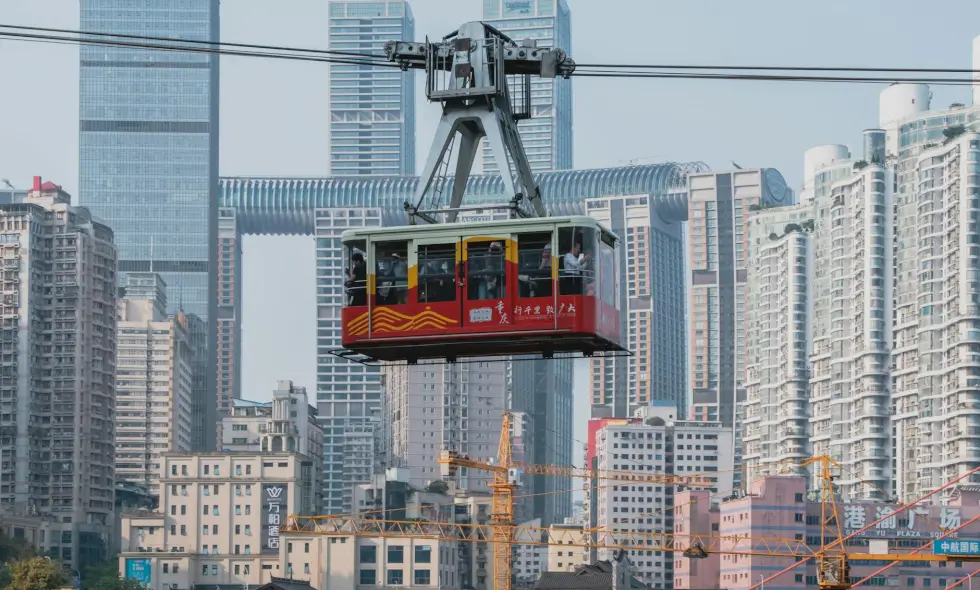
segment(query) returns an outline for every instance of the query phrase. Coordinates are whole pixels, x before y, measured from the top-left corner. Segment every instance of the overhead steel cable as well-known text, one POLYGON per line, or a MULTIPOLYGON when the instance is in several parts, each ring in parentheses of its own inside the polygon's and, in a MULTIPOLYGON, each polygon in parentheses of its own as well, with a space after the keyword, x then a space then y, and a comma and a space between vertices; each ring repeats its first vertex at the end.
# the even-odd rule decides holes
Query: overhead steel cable
POLYGON ((274 51, 290 53, 307 53, 319 55, 330 55, 376 59, 386 59, 384 54, 365 53, 349 51, 331 50, 291 47, 286 46, 253 44, 230 42, 217 42, 166 37, 78 30, 15 25, 0 24, 0 29, 7 29, 25 31, 76 35, 88 37, 108 37, 121 39, 201 45, 208 47, 230 47, 240 49, 244 49, 274 51))
POLYGON ((400 68, 399 64, 383 61, 371 61, 362 59, 338 58, 326 56, 302 55, 257 51, 243 51, 212 48, 201 46, 188 46, 105 39, 94 39, 23 33, 8 32, 0 30, 0 39, 54 43, 58 44, 67 43, 150 50, 243 57, 264 58, 321 63, 352 65, 366 65, 374 67, 383 67, 400 68))
POLYGON ((980 70, 941 68, 883 68, 842 66, 844 67, 824 66, 744 66, 722 65, 689 65, 667 64, 577 64, 578 68, 634 69, 669 70, 673 69, 690 70, 711 70, 734 71, 752 70, 757 71, 773 71, 852 72, 919 73, 955 73, 980 74, 980 70))
MULTIPOLYGON (((82 44, 139 49, 260 58, 379 67, 400 68, 398 64, 383 60, 379 54, 240 43, 200 41, 162 37, 0 24, 0 39, 58 44, 82 44), (52 35, 51 32, 67 36, 52 35), (35 31, 30 33, 14 31, 35 31)), ((735 70, 847 72, 980 73, 966 69, 831 67, 805 66, 748 66, 670 65, 654 66, 618 64, 579 64, 572 76, 635 79, 690 79, 777 82, 844 83, 886 84, 891 83, 916 83, 938 85, 971 85, 979 83, 971 79, 957 78, 780 75, 747 73, 730 73, 735 70), (726 70, 719 73, 706 72, 705 70, 726 70), (672 71, 655 71, 655 67, 672 71), (638 71, 629 68, 644 68, 638 71)))
POLYGON ((972 85, 980 82, 968 79, 956 78, 929 78, 838 76, 801 76, 785 75, 709 73, 683 72, 592 71, 582 69, 577 67, 571 77, 595 77, 637 79, 686 79, 752 81, 841 83, 866 83, 877 84, 900 83, 913 83, 943 85, 972 85))

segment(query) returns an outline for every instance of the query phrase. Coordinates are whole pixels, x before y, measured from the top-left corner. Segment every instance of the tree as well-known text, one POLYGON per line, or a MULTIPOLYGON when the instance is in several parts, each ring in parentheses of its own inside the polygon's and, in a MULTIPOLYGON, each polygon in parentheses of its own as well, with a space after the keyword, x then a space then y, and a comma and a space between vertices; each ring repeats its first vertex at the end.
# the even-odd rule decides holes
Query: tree
POLYGON ((858 160, 860 161, 856 161, 853 165, 853 169, 856 171, 860 171, 868 166, 868 162, 864 160, 858 160))
POLYGON ((944 129, 943 133, 946 142, 952 141, 952 140, 966 132, 965 125, 959 124, 944 129))
POLYGON ((66 577, 60 563, 47 557, 34 557, 13 562, 9 567, 10 571, 10 582, 4 590, 53 590, 64 585, 66 581, 66 577))
POLYGON ((113 559, 103 564, 89 567, 85 569, 81 577, 81 590, 145 590, 144 585, 137 580, 125 578, 121 578, 118 568, 118 559, 113 559))

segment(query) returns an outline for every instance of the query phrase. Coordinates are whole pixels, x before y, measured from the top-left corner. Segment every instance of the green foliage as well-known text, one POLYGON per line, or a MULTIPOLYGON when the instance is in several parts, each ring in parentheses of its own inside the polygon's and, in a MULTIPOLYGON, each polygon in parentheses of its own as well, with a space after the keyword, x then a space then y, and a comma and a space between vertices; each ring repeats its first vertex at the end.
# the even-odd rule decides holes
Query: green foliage
POLYGON ((948 142, 965 133, 966 129, 964 125, 960 124, 945 128, 942 132, 946 142, 948 142))
POLYGON ((425 491, 430 493, 447 494, 449 489, 448 483, 440 480, 430 482, 426 487, 425 491))
POLYGON ((867 167, 868 166, 868 162, 864 160, 860 160, 856 162, 855 162, 853 166, 854 171, 859 171, 867 167))
POLYGON ((81 590, 145 590, 145 586, 136 580, 121 578, 119 572, 117 559, 113 559, 103 564, 86 568, 83 572, 81 578, 81 590))
POLYGON ((66 582, 65 573, 60 563, 47 557, 33 557, 12 562, 6 569, 9 569, 10 581, 3 590, 52 590, 62 587, 66 582))
POLYGON ((815 229, 815 223, 813 219, 806 219, 802 224, 802 229, 807 232, 813 232, 815 229))

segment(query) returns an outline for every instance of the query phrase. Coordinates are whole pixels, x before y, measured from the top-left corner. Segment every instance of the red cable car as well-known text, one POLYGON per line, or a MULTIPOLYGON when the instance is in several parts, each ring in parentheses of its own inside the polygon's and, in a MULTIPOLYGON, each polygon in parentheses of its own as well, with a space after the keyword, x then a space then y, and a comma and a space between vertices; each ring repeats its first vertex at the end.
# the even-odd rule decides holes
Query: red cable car
POLYGON ((345 275, 345 300, 342 312, 342 344, 346 350, 336 352, 343 357, 361 355, 369 360, 416 362, 420 360, 531 354, 580 353, 623 352, 620 331, 617 237, 590 217, 576 216, 349 230, 342 234, 345 275))

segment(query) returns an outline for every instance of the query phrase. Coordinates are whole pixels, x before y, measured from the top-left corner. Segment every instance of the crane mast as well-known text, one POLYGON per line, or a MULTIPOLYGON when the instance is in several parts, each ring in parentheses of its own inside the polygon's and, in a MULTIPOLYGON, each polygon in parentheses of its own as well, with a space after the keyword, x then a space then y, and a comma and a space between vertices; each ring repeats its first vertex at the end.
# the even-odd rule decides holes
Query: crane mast
POLYGON ((405 209, 413 225, 420 219, 429 223, 439 223, 437 215, 444 214, 447 222, 456 221, 481 140, 485 137, 498 162, 512 217, 543 217, 547 215, 518 132, 517 121, 530 117, 530 80, 532 76, 547 78, 569 77, 576 65, 560 48, 537 48, 535 41, 524 41, 519 44, 488 24, 477 21, 463 24, 458 30, 435 42, 392 41, 385 45, 385 58, 401 66, 403 70, 424 69, 426 74, 426 95, 429 101, 441 103, 443 112, 414 197, 414 203, 406 200, 405 209), (458 139, 458 146, 453 186, 448 209, 424 208, 426 196, 432 188, 445 158, 458 139))

